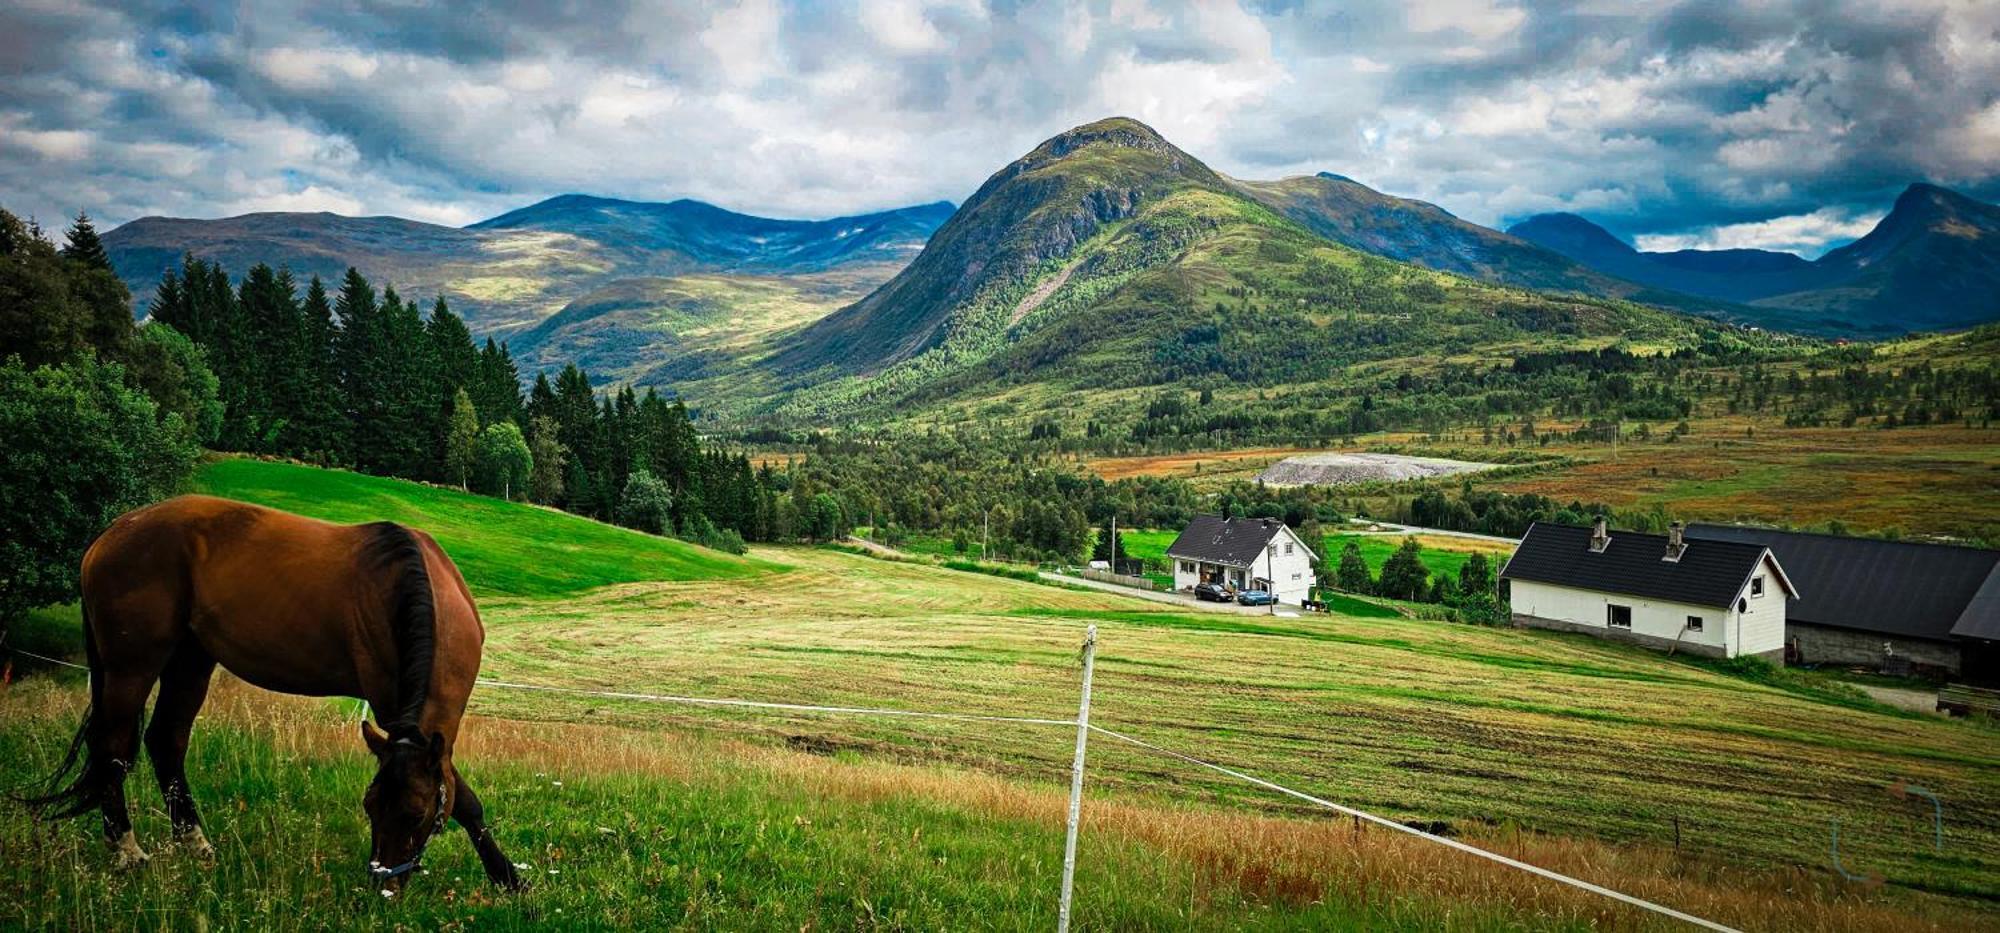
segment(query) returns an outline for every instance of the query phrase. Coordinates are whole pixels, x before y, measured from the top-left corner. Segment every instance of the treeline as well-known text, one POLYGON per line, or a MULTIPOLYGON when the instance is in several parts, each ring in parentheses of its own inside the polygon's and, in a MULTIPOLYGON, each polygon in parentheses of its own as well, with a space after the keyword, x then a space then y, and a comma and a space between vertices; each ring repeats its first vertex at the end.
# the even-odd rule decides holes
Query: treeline
POLYGON ((118 514, 186 489, 201 447, 220 430, 223 410, 215 378, 198 347, 170 328, 133 326, 129 293, 114 272, 89 218, 79 215, 60 249, 38 227, 0 209, 0 635, 29 609, 75 599, 80 560, 90 541, 118 514))
POLYGON ((1465 620, 1492 624, 1506 621, 1509 609, 1497 598, 1496 569, 1484 553, 1474 552, 1461 565, 1456 575, 1431 572, 1423 562, 1421 544, 1413 537, 1406 537, 1386 561, 1378 574, 1371 572, 1356 542, 1349 539, 1336 559, 1326 555, 1318 568, 1319 586, 1364 595, 1371 595, 1407 601, 1438 603, 1457 610, 1465 620))
POLYGON ((332 293, 314 276, 301 291, 289 273, 259 263, 234 287, 222 266, 190 256, 163 276, 150 309, 153 325, 183 332, 203 351, 220 380, 221 428, 209 442, 220 449, 289 457, 382 475, 450 484, 505 498, 527 500, 740 553, 745 543, 791 536, 800 523, 781 519, 776 482, 756 476, 745 457, 703 445, 683 403, 626 389, 599 397, 585 372, 571 364, 552 382, 542 373, 524 398, 517 366, 503 343, 476 344, 464 322, 438 297, 427 311, 388 286, 380 290, 351 267, 332 293))

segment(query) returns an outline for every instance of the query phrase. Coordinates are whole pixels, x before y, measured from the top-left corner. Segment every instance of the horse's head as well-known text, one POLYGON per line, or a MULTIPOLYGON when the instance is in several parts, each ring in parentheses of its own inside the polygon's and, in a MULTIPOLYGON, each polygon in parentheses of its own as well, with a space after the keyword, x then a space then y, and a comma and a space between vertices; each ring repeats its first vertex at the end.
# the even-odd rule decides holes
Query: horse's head
POLYGON ((371 824, 371 874, 385 891, 396 891, 418 867, 425 847, 443 827, 450 812, 451 785, 446 776, 446 746, 443 734, 434 732, 426 739, 419 733, 386 735, 364 720, 361 733, 378 761, 378 770, 364 797, 364 807, 371 824))

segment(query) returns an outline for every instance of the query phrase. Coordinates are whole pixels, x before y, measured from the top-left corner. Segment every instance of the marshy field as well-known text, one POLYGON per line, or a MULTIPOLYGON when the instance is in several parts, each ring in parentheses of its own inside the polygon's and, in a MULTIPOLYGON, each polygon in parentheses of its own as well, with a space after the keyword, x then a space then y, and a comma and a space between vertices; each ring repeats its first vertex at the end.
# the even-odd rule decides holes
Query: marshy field
MULTIPOLYGON (((206 466, 204 489, 340 520, 389 517, 433 530, 478 594, 489 633, 482 676, 504 682, 590 690, 1053 718, 1074 716, 1084 628, 1099 627, 1093 723, 1743 929, 1972 929, 2000 924, 2000 729, 1885 708, 1821 675, 1675 658, 1578 637, 1388 617, 1263 618, 1191 612, 1117 596, 820 548, 758 548, 740 559, 555 513, 399 482, 241 459, 206 466), (1934 850, 1929 802, 1892 793, 1904 781, 1944 800, 1944 847, 1934 850), (1847 881, 1829 859, 1835 820, 1844 870, 1873 880, 1847 881)), ((458 760, 485 800, 498 837, 535 882, 524 895, 491 891, 456 829, 432 847, 427 876, 386 900, 364 880, 367 828, 358 802, 371 770, 348 703, 274 697, 223 677, 195 735, 189 768, 220 859, 210 868, 168 848, 157 792, 143 764, 130 781, 141 841, 157 851, 144 871, 113 874, 90 821, 40 825, 15 806, 0 806, 0 927, 297 929, 334 927, 1047 928, 1054 923, 1072 730, 1063 727, 736 710, 495 687, 476 690, 458 760)), ((1077 883, 1080 928, 1652 928, 1668 921, 1098 737, 1091 742, 1077 883)), ((20 661, 0 696, 0 781, 17 786, 53 768, 86 704, 80 675, 20 661)), ((17 630, 12 645, 75 658, 74 616, 51 611, 17 630)))

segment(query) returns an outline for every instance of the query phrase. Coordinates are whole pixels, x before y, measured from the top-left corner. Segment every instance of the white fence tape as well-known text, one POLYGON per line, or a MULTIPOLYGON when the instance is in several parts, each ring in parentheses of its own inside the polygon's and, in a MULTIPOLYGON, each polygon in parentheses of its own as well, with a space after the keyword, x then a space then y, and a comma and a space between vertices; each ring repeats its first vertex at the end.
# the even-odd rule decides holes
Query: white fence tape
POLYGON ((1077 727, 1076 720, 949 713, 886 708, 827 706, 720 698, 711 698, 556 687, 481 679, 476 682, 480 686, 605 698, 706 706, 760 709, 799 712, 811 712, 946 720, 1077 727))
POLYGON ((1336 803, 1263 779, 1191 756, 1118 732, 1092 725, 1090 731, 1143 748, 1341 813, 1492 861, 1704 928, 1729 933, 1739 933, 1733 928, 1585 881, 1454 840, 1417 829, 1387 818, 1336 803))
POLYGON ((14 647, 4 647, 5 651, 48 663, 72 669, 88 671, 89 667, 63 660, 27 651, 14 647))
MULTIPOLYGON (((1346 806, 1096 725, 1086 725, 1087 730, 1347 815, 1652 912, 1720 933, 1739 933, 1734 928, 1454 840, 1410 827, 1391 819, 1346 806)), ((856 714, 986 722, 1077 727, 1078 720, 959 714, 877 708, 825 706, 552 687, 481 679, 478 683, 483 686, 619 699, 789 711, 856 714)))

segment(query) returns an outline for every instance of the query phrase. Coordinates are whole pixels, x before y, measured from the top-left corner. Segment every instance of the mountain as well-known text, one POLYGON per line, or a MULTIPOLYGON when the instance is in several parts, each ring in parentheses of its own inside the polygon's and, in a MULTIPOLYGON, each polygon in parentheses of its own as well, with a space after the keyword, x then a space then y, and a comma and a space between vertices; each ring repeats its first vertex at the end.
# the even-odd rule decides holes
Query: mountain
POLYGON ((1606 274, 1631 281, 1745 305, 1737 318, 1771 327, 1829 333, 1885 333, 1960 328, 2000 319, 2000 208, 1933 185, 1912 184, 1898 197, 1892 209, 1868 235, 1810 262, 1790 254, 1759 250, 1641 252, 1584 218, 1571 214, 1539 214, 1509 228, 1508 233, 1546 248, 1606 274))
POLYGON ((957 336, 970 341, 1016 324, 1042 304, 1076 272, 1117 274, 1118 256, 1079 271, 1077 263, 1063 263, 1097 234, 1134 216, 1143 205, 1160 202, 1179 192, 1227 193, 1230 183, 1135 120, 1112 119, 1080 127, 1051 139, 994 175, 950 217, 910 266, 865 299, 811 325, 790 341, 774 362, 792 373, 822 366, 867 371, 905 360, 957 336), (1043 266, 1060 264, 1034 293, 1022 288, 1043 266))
POLYGON ((818 271, 848 262, 906 262, 953 210, 952 204, 941 202, 872 214, 815 221, 779 220, 735 213, 700 201, 681 200, 665 203, 634 202, 572 194, 555 197, 470 226, 475 231, 535 231, 570 235, 602 244, 657 275, 672 271, 739 271, 776 273, 818 271))
POLYGON ((115 269, 133 292, 138 311, 150 299, 162 273, 187 253, 218 262, 238 278, 255 262, 290 268, 301 282, 313 274, 334 281, 352 264, 376 283, 393 283, 406 297, 444 296, 478 335, 533 336, 528 345, 538 362, 580 362, 604 377, 629 377, 656 363, 642 360, 649 345, 663 350, 756 332, 770 324, 796 325, 800 314, 821 314, 869 293, 912 259, 953 209, 941 203, 828 220, 778 220, 741 214, 696 201, 649 203, 564 194, 461 229, 390 217, 349 217, 327 213, 262 213, 212 220, 148 217, 120 226, 102 237, 115 269), (675 308, 686 294, 697 292, 708 311, 702 335, 673 330, 689 320, 675 308), (605 295, 623 296, 617 315, 607 319, 605 295), (588 336, 562 325, 588 325, 588 336), (796 301, 773 297, 796 292, 796 301))
POLYGON ((1085 393, 1169 384, 1327 384, 1359 377, 1374 363, 1468 354, 1483 359, 1482 347, 1524 346, 1545 335, 1576 339, 1655 338, 1672 343, 1701 326, 1679 315, 1618 300, 1527 291, 1393 261, 1328 239, 1269 203, 1274 185, 1230 180, 1133 119, 1113 118, 1063 132, 992 175, 937 232, 916 259, 873 294, 777 340, 762 367, 780 373, 797 393, 779 406, 806 421, 845 416, 867 409, 901 411, 932 402, 1054 391, 1050 404, 1085 405, 1085 393))
POLYGON ((1323 173, 1271 182, 1240 181, 1236 184, 1247 194, 1315 233, 1362 251, 1443 271, 1515 286, 1626 298, 1704 310, 1712 303, 1614 278, 1550 249, 1509 234, 1466 221, 1431 203, 1387 195, 1339 174, 1323 173))

